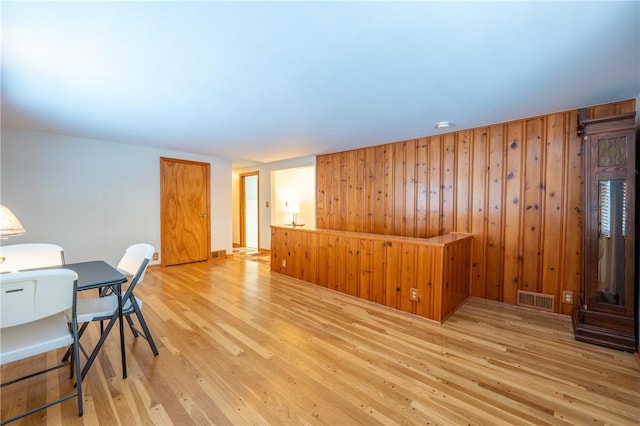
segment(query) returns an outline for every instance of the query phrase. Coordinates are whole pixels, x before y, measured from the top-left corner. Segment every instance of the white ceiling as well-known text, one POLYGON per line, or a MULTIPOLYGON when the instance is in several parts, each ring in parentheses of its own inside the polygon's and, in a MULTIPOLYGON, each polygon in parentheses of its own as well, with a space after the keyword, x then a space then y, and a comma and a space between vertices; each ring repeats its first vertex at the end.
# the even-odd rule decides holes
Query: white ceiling
POLYGON ((2 124, 8 126, 231 158, 236 166, 332 152, 436 134, 435 122, 452 121, 451 131, 635 97, 640 94, 640 2, 523 2, 213 2, 2 2, 2 124))

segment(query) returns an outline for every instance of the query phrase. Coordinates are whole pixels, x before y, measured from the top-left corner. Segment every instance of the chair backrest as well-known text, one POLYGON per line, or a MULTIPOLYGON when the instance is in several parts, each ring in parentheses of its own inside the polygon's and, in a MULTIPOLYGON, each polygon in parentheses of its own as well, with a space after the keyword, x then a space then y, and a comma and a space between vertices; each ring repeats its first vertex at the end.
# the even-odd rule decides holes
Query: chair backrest
POLYGON ((0 275, 0 328, 5 328, 38 320, 72 308, 76 297, 77 273, 67 269, 60 269, 17 272, 0 275))
POLYGON ((0 247, 0 256, 5 258, 0 265, 0 272, 14 272, 29 269, 53 266, 64 265, 64 252, 63 248, 55 244, 43 243, 26 243, 24 244, 18 244, 3 246, 0 247))
POLYGON ((130 282, 130 286, 142 282, 146 271, 147 266, 152 257, 154 252, 154 248, 151 244, 141 243, 128 246, 124 255, 117 266, 117 269, 124 273, 133 277, 130 282))

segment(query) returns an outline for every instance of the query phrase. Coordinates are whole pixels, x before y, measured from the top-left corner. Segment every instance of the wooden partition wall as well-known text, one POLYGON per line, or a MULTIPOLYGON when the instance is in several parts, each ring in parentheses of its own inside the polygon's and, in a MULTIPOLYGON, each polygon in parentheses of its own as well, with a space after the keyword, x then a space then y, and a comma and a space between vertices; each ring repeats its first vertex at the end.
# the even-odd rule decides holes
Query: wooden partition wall
POLYGON ((472 240, 472 236, 468 234, 449 234, 428 239, 340 231, 271 226, 271 270, 278 272, 344 293, 440 322, 444 321, 461 304, 469 297, 469 282, 472 240), (415 292, 415 300, 411 299, 412 288, 415 292))
MULTIPOLYGON (((516 304, 517 289, 555 295, 555 312, 571 314, 573 303, 563 303, 563 291, 572 292, 574 303, 580 290, 581 273, 582 140, 577 135, 578 111, 574 110, 451 133, 319 156, 316 163, 317 185, 317 228, 424 238, 455 232, 473 233, 474 237, 470 291, 474 296, 516 304)), ((635 99, 588 108, 588 118, 602 117, 636 110, 635 99)))

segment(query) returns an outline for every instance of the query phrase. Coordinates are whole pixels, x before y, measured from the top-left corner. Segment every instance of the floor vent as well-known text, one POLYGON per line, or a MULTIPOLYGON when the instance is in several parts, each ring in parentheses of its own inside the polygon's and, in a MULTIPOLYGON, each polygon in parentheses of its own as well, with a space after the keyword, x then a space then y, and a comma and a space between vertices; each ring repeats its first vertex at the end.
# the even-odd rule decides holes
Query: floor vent
POLYGON ((554 312, 555 296, 546 294, 532 292, 526 291, 518 290, 517 295, 517 305, 542 310, 554 312))
POLYGON ((223 258, 226 257, 226 250, 218 250, 216 251, 212 251, 211 253, 211 257, 215 259, 219 258, 223 258))

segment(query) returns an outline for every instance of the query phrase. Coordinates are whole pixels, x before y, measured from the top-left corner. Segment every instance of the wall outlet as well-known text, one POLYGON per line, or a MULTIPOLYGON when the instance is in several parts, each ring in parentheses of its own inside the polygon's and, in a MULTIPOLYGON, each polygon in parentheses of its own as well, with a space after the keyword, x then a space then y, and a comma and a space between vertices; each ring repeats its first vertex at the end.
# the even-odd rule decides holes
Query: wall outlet
POLYGON ((286 267, 286 259, 282 259, 281 264, 281 265, 283 268, 286 267))
POLYGON ((563 291, 563 302, 567 304, 572 304, 573 302, 573 292, 571 291, 563 291))
POLYGON ((154 252, 152 258, 152 260, 157 261, 159 258, 159 254, 158 252, 154 252))
POLYGON ((419 301, 418 289, 416 288, 411 288, 410 290, 409 299, 412 301, 419 301))

